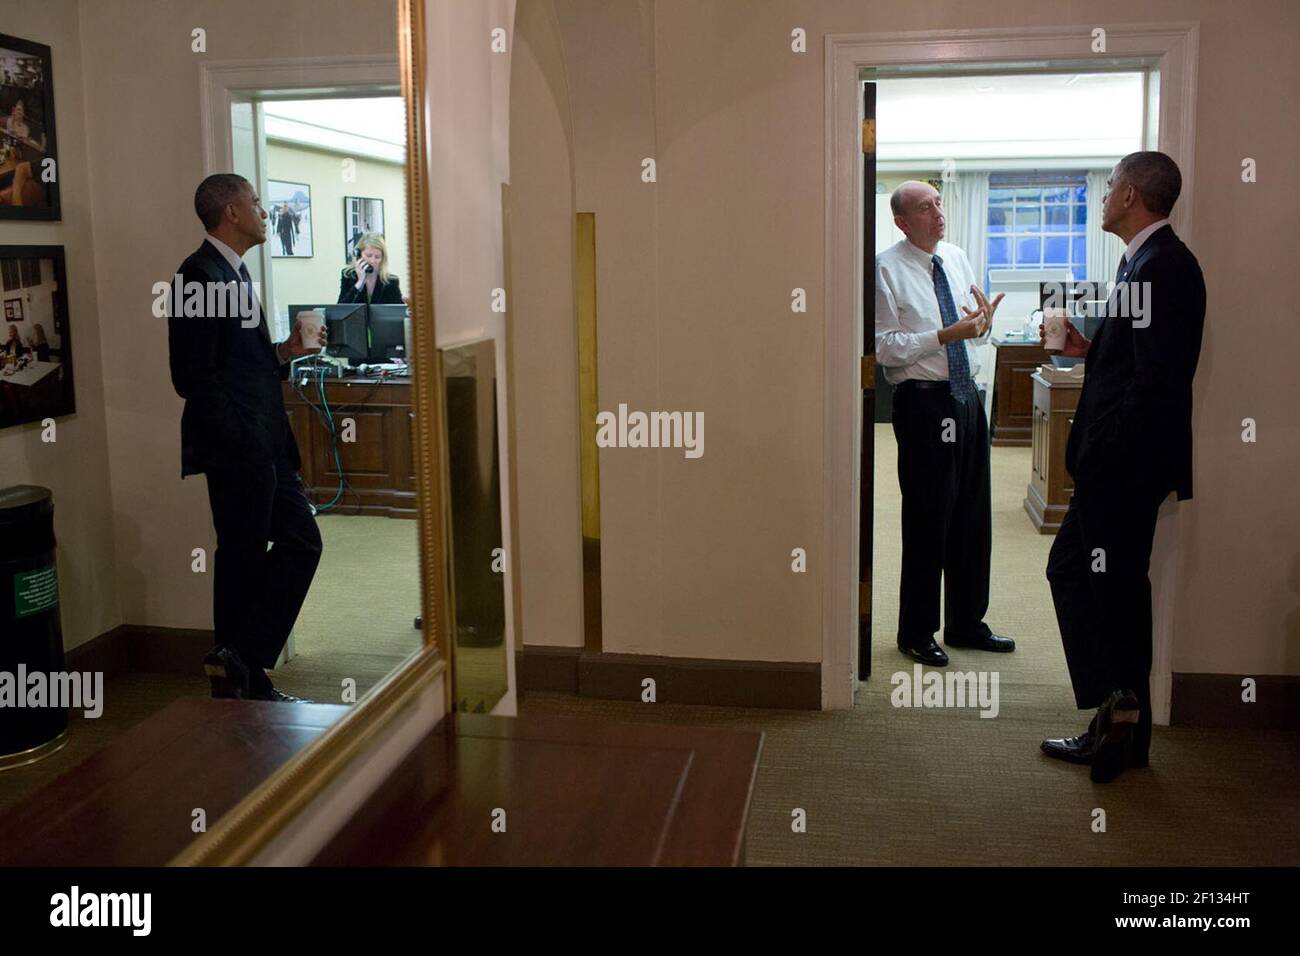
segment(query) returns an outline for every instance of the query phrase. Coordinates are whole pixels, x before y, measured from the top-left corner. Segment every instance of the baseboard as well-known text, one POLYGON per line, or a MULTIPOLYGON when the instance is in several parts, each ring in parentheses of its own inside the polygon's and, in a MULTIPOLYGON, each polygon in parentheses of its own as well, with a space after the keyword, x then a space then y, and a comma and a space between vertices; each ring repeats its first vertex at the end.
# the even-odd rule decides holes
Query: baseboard
POLYGON ((1255 702, 1247 703, 1242 700, 1244 675, 1218 674, 1187 674, 1173 673, 1170 726, 1300 730, 1300 677, 1289 675, 1255 675, 1255 702))
POLYGON ((132 672, 187 674, 201 674, 203 658, 213 645, 213 632, 209 630, 130 625, 121 625, 65 653, 68 670, 103 672, 106 678, 132 672))
POLYGON ((646 677, 655 680, 655 702, 777 709, 821 709, 821 668, 817 663, 718 660, 585 652, 582 648, 525 646, 515 661, 520 694, 535 691, 563 692, 591 698, 641 701, 646 677))
POLYGON ((108 679, 127 672, 131 669, 128 630, 125 626, 119 625, 76 647, 65 651, 65 666, 69 672, 100 672, 108 679))

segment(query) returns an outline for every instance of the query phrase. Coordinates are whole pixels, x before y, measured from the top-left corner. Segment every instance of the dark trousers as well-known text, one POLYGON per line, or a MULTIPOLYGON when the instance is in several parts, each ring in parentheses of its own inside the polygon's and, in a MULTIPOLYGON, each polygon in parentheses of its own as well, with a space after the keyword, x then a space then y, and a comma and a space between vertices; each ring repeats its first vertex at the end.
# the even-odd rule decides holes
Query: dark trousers
POLYGON ((249 664, 254 684, 266 681, 259 668, 273 668, 305 599, 321 555, 322 541, 299 474, 281 458, 278 464, 241 462, 207 470, 208 493, 218 542, 213 563, 214 587, 214 622, 216 643, 233 649, 249 664))
POLYGON ((1067 513, 1051 548, 1047 569, 1060 633, 1078 708, 1097 708, 1113 690, 1125 689, 1136 692, 1141 708, 1137 745, 1144 751, 1149 746, 1151 722, 1150 675, 1152 656, 1152 617, 1149 566, 1158 508, 1169 491, 1162 483, 1135 481, 1125 483, 1077 482, 1067 513))
POLYGON ((945 613, 944 638, 970 641, 991 634, 983 619, 988 607, 991 552, 991 520, 989 434, 983 408, 977 396, 960 401, 953 398, 946 387, 920 388, 905 383, 895 390, 892 421, 898 448, 898 472, 902 501, 902 558, 898 644, 913 647, 932 640, 939 626, 940 581, 942 577, 945 613))

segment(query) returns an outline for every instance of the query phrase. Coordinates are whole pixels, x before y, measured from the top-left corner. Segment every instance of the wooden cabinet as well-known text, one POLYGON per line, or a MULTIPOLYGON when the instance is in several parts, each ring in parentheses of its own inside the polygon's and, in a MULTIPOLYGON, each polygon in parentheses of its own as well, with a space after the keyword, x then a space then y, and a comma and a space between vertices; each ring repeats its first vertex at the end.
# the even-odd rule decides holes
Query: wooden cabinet
POLYGON ((1068 508, 1073 486, 1065 467, 1066 448, 1072 419, 1080 397, 1082 380, 1065 382, 1059 381, 1049 382, 1038 372, 1031 376, 1033 390, 1031 475, 1023 505, 1037 531, 1044 534, 1056 534, 1068 508))
POLYGON ((325 513, 382 515, 414 518, 416 489, 412 395, 412 380, 403 376, 383 379, 367 378, 331 379, 325 382, 323 403, 319 384, 284 383, 284 398, 291 425, 302 457, 302 475, 310 499, 320 508, 338 499, 325 513), (333 442, 325 422, 324 408, 332 418, 339 440, 333 442), (340 493, 340 466, 345 482, 340 493))
POLYGON ((1034 391, 1031 378, 1041 364, 1050 363, 1050 357, 1037 342, 1031 344, 995 336, 992 340, 996 353, 996 358, 992 426, 992 445, 997 446, 1030 446, 1032 441, 1034 391))

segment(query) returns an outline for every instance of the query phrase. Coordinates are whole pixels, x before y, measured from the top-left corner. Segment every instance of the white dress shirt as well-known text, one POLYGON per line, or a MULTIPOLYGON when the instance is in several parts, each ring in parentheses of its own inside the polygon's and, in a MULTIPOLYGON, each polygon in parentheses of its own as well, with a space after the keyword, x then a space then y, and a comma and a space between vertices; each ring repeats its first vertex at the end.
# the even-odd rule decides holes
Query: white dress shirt
POLYGON ((232 248, 211 234, 206 234, 206 240, 214 246, 231 266, 237 275, 241 275, 240 271, 244 264, 242 257, 237 254, 232 248))
POLYGON ((1170 224, 1170 219, 1164 218, 1150 224, 1132 238, 1125 249, 1124 258, 1130 264, 1142 246, 1152 234, 1164 226, 1170 224))
MULTIPOLYGON (((895 385, 909 379, 944 381, 949 379, 947 347, 939 342, 939 332, 943 327, 932 271, 932 256, 904 238, 878 255, 876 261, 875 353, 888 382, 895 385)), ((979 283, 963 249, 940 240, 934 252, 942 259, 942 268, 947 279, 959 320, 963 318, 962 305, 975 311, 977 304, 969 288, 979 283)), ((975 347, 987 343, 992 323, 980 338, 963 340, 973 378, 980 368, 975 347)))

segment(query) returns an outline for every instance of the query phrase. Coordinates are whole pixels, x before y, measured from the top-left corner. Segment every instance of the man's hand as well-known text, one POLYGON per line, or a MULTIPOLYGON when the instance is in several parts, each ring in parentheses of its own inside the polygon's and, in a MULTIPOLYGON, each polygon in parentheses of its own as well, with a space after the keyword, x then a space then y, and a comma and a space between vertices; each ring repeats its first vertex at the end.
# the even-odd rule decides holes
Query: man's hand
POLYGON ((1000 292, 991 303, 981 289, 973 285, 969 288, 977 303, 977 309, 973 311, 961 306, 966 317, 977 316, 983 316, 983 329, 987 330, 991 325, 996 309, 1006 294, 1000 292))
POLYGON ((1092 341, 1085 337, 1073 324, 1067 320, 1066 325, 1066 340, 1065 347, 1060 350, 1046 349, 1045 342, 1045 328, 1043 324, 1039 324, 1040 343, 1049 354, 1054 355, 1059 354, 1066 357, 1086 357, 1092 341))
POLYGON ((293 332, 290 337, 276 347, 281 363, 297 357, 318 352, 325 348, 327 344, 327 329, 323 324, 316 330, 316 335, 311 335, 306 320, 300 315, 295 324, 293 332), (306 341, 309 335, 315 341, 306 341))

